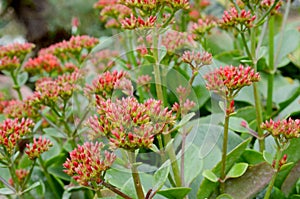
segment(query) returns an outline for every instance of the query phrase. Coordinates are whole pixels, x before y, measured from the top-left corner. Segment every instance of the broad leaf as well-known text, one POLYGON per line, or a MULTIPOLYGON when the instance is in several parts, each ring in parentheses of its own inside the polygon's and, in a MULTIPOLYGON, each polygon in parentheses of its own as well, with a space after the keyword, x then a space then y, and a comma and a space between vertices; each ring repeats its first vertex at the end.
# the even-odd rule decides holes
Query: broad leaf
POLYGON ((213 182, 216 182, 220 179, 214 174, 216 173, 214 173, 210 170, 204 170, 202 174, 205 178, 213 182))
POLYGON ((7 195, 11 195, 16 193, 12 190, 8 188, 0 188, 0 194, 7 195))
POLYGON ((227 178, 237 178, 243 175, 246 171, 248 167, 248 164, 246 163, 238 163, 234 165, 229 171, 226 177, 227 178))
POLYGON ((185 187, 174 187, 172 188, 171 188, 163 190, 158 191, 158 195, 159 194, 166 197, 166 198, 171 199, 183 199, 191 190, 191 188, 185 187))

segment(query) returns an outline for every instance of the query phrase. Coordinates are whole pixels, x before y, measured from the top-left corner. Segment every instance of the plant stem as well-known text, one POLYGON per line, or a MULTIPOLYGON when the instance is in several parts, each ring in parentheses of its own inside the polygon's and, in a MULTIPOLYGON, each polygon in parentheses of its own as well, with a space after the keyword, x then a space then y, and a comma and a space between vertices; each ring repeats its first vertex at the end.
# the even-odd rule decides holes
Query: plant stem
POLYGON ((43 159, 41 157, 37 158, 39 159, 39 162, 42 169, 44 173, 47 180, 47 183, 49 183, 50 188, 52 192, 55 197, 55 198, 59 199, 61 198, 58 193, 55 185, 52 178, 48 172, 47 168, 45 167, 43 159))
MULTIPOLYGON (((260 126, 260 123, 261 125, 263 119, 262 112, 261 102, 260 97, 260 93, 258 88, 258 84, 255 82, 253 83, 254 101, 255 99, 256 115, 257 127, 258 135, 259 137, 263 137, 263 131, 260 126)), ((251 31, 251 56, 254 70, 257 71, 257 67, 256 48, 256 28, 253 28, 251 31)), ((260 152, 263 152, 265 148, 265 143, 263 139, 259 139, 259 148, 260 152)))
POLYGON ((186 132, 183 132, 182 135, 182 139, 181 154, 182 152, 181 157, 181 180, 182 186, 185 186, 185 181, 184 177, 185 179, 184 172, 184 166, 185 152, 186 136, 187 136, 186 132))
POLYGON ((19 84, 18 83, 17 79, 17 75, 14 74, 14 70, 13 72, 12 70, 10 74, 14 84, 13 87, 16 91, 18 95, 19 100, 23 100, 22 94, 21 92, 21 88, 19 84))
POLYGON ((34 168, 36 162, 36 158, 33 162, 31 167, 29 173, 21 186, 22 189, 24 189, 27 183, 30 178, 34 168))
POLYGON ((282 155, 282 151, 280 147, 278 146, 277 145, 276 157, 275 162, 276 160, 275 165, 275 173, 274 173, 270 182, 267 189, 266 193, 264 197, 264 199, 269 199, 270 195, 271 195, 272 189, 274 185, 275 181, 280 169, 279 167, 279 163, 282 155))
MULTIPOLYGON (((154 68, 155 86, 156 86, 157 98, 163 102, 164 102, 164 98, 163 93, 161 86, 161 74, 159 66, 158 53, 158 30, 155 29, 154 32, 155 30, 153 37, 153 46, 154 44, 153 50, 153 54, 155 61, 154 68)), ((175 152, 173 147, 169 147, 166 151, 170 159, 175 181, 177 186, 181 186, 180 174, 179 167, 177 161, 175 152)), ((167 135, 164 135, 164 142, 165 146, 171 141, 171 137, 169 134, 165 134, 167 135)))
POLYGON ((273 101, 273 96, 274 78, 274 39, 274 16, 270 16, 269 23, 269 62, 269 69, 270 73, 268 75, 268 83, 267 98, 267 102, 266 106, 267 110, 267 116, 270 117, 272 113, 273 101))
POLYGON ((139 199, 143 199, 145 198, 142 186, 139 175, 137 167, 136 162, 135 152, 134 151, 132 152, 128 151, 128 156, 131 168, 132 175, 134 182, 135 188, 138 198, 139 199))
MULTIPOLYGON (((220 187, 220 192, 221 194, 224 193, 225 187, 226 168, 227 148, 228 142, 228 138, 229 124, 230 114, 225 113, 224 130, 223 140, 222 155, 221 165, 221 169, 220 180, 221 178, 220 187)), ((226 101, 226 107, 227 107, 225 111, 227 112, 227 110, 230 106, 231 100, 227 98, 226 101)))
POLYGON ((133 199, 127 195, 114 187, 114 186, 110 184, 105 182, 104 180, 102 183, 103 187, 104 186, 112 191, 125 199, 133 199))

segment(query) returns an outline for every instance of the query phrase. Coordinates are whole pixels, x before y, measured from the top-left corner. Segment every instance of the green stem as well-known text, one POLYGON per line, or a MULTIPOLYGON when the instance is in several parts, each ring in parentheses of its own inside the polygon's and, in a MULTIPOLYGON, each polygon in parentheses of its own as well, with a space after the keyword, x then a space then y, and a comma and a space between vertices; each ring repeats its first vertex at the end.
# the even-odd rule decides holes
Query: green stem
MULTIPOLYGON (((220 192, 221 194, 224 193, 225 189, 225 185, 226 171, 226 164, 227 154, 228 138, 229 124, 230 114, 225 113, 224 130, 223 140, 222 155, 221 165, 220 184, 220 192)), ((231 101, 230 99, 226 99, 226 113, 227 111, 227 110, 230 106, 231 101)))
MULTIPOLYGON (((259 90, 258 85, 255 81, 253 84, 254 100, 255 100, 256 114, 257 127, 258 135, 259 137, 263 137, 263 131, 260 126, 263 120, 261 103, 259 90)), ((253 28, 251 31, 251 56, 253 64, 253 67, 256 73, 257 70, 256 45, 256 28, 253 28)), ((260 152, 263 152, 265 148, 265 143, 263 139, 260 139, 259 142, 259 148, 260 152)))
POLYGON ((276 160, 275 165, 275 173, 274 173, 270 182, 267 188, 266 195, 265 193, 264 199, 269 199, 270 196, 274 185, 275 181, 280 169, 279 167, 279 163, 282 155, 282 151, 280 147, 278 146, 277 145, 276 157, 275 162, 276 160))
POLYGON ((110 184, 103 181, 102 184, 104 186, 112 191, 125 199, 132 199, 132 198, 122 192, 114 187, 114 186, 110 184))
POLYGON ((33 171, 36 161, 36 158, 33 162, 31 167, 29 173, 21 186, 22 189, 24 189, 27 183, 31 177, 31 175, 33 171))
POLYGON ((40 156, 38 159, 41 167, 49 185, 52 192, 55 198, 59 199, 61 198, 58 193, 57 190, 57 189, 54 183, 52 178, 48 172, 47 168, 45 167, 43 159, 40 156))
POLYGON ((135 189, 138 197, 138 199, 143 199, 145 198, 142 186, 139 175, 137 167, 136 162, 135 152, 134 151, 132 152, 128 151, 128 156, 131 167, 132 177, 133 177, 135 189))
POLYGON ((249 59, 253 61, 253 58, 249 48, 248 47, 244 32, 239 33, 241 34, 242 40, 243 43, 246 50, 247 56, 248 54, 249 59))
POLYGON ((16 91, 18 95, 19 100, 21 100, 22 102, 23 99, 21 91, 21 88, 19 84, 18 83, 17 79, 17 75, 14 74, 14 70, 13 72, 12 70, 10 74, 14 84, 13 87, 16 91))
POLYGON ((275 0, 275 2, 273 4, 266 12, 259 20, 255 25, 255 27, 260 25, 265 19, 268 15, 269 17, 270 12, 274 9, 276 5, 279 1, 280 0, 275 0))
POLYGON ((272 113, 273 101, 273 95, 274 77, 274 38, 274 20, 275 22, 274 16, 270 16, 269 23, 269 70, 270 72, 268 76, 268 82, 267 101, 267 114, 269 118, 272 113))

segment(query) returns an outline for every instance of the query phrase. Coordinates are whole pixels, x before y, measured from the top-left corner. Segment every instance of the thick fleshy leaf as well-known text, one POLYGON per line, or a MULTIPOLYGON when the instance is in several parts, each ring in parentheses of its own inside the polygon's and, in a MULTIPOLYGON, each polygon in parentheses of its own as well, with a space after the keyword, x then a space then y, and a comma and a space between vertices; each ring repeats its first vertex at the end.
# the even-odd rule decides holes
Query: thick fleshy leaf
POLYGON ((271 165, 272 165, 274 158, 272 154, 266 151, 263 151, 263 157, 265 161, 271 165))
POLYGON ((0 188, 0 194, 5 195, 11 195, 16 193, 12 190, 8 188, 0 188))
POLYGON ((163 164, 154 174, 153 188, 154 190, 158 190, 161 189, 161 188, 164 184, 168 177, 169 171, 170 173, 170 166, 165 164, 163 164))
MULTIPOLYGON (((250 141, 250 139, 247 139, 236 147, 228 154, 227 155, 226 168, 226 172, 229 170, 240 157, 243 153, 244 151, 247 147, 250 141)), ((200 199, 208 198, 215 190, 218 186, 219 183, 215 183, 210 181, 206 179, 204 179, 201 184, 197 194, 197 198, 200 199)), ((221 162, 219 162, 212 170, 214 173, 219 174, 221 170, 221 162)))
POLYGON ((202 174, 204 177, 212 182, 217 182, 219 178, 214 174, 216 173, 214 173, 210 170, 204 170, 202 174))
POLYGON ((172 188, 161 190, 157 193, 169 199, 183 199, 191 190, 191 188, 185 187, 174 187, 172 188))
POLYGON ((246 171, 248 167, 248 164, 246 163, 238 163, 236 164, 231 168, 226 176, 226 178, 237 178, 243 175, 246 171))
POLYGON ((23 191, 23 193, 25 193, 32 190, 33 189, 39 186, 40 186, 40 182, 36 182, 23 191))
POLYGON ((267 186, 270 181, 274 173, 274 169, 268 163, 264 162, 257 165, 251 166, 248 169, 244 174, 244 175, 238 178, 230 179, 228 179, 225 183, 225 193, 231 194, 230 195, 234 198, 252 198, 264 188, 267 186))

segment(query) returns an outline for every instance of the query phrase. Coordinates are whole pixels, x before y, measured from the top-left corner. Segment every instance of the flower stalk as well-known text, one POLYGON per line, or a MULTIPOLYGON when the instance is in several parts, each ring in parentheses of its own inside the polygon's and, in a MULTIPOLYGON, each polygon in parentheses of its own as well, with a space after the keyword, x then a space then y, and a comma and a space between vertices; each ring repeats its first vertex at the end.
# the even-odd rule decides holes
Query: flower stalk
POLYGON ((128 156, 130 164, 132 176, 133 177, 135 189, 138 197, 138 199, 143 199, 145 198, 141 182, 139 175, 138 169, 137 168, 135 152, 134 151, 132 152, 128 151, 128 156))

